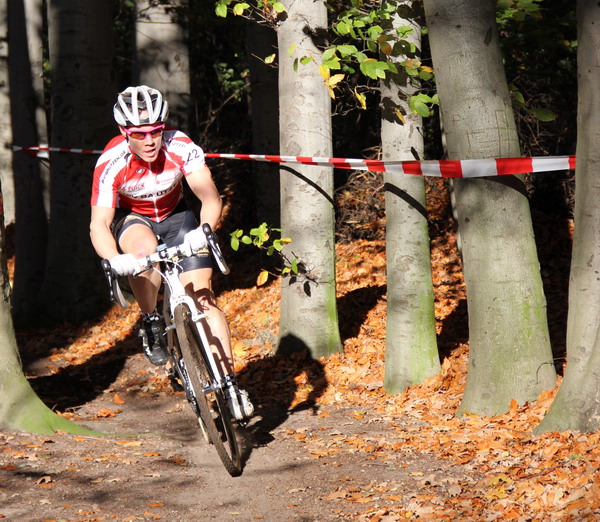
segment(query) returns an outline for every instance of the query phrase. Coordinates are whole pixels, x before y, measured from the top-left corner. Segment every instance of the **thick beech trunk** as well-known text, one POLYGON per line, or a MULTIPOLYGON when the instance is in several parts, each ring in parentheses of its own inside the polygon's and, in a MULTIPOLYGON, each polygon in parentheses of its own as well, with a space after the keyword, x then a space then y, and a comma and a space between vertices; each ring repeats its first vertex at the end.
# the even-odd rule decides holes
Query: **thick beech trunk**
MULTIPOLYGON (((307 348, 315 359, 341 350, 336 299, 334 218, 333 195, 333 169, 316 166, 300 165, 280 168, 281 186, 281 223, 284 236, 292 238, 293 242, 284 249, 284 253, 292 259, 295 255, 306 269, 307 273, 284 278, 282 285, 280 330, 280 351, 294 351, 307 348)), ((282 155, 331 157, 332 153, 331 105, 328 93, 316 64, 299 65, 297 73, 287 50, 296 44, 295 57, 310 55, 317 57, 321 54, 314 41, 327 28, 327 13, 323 2, 311 0, 286 1, 287 17, 278 29, 279 65, 280 151, 282 155)))
MULTIPOLYGON (((387 173, 384 176, 385 185, 386 213, 387 299, 385 374, 384 385, 388 392, 397 393, 412 385, 417 384, 438 372, 440 368, 436 337, 427 215, 425 205, 424 177, 387 173)), ((411 160, 424 158, 422 118, 412 113, 407 102, 418 89, 399 65, 400 73, 381 83, 382 115, 381 136, 384 160, 411 160), (393 109, 399 109, 405 116, 406 123, 401 124, 393 109)), ((393 27, 408 26, 413 28, 413 32, 407 39, 414 43, 419 57, 421 44, 421 14, 413 1, 401 1, 393 18, 393 27)), ((398 56, 397 61, 407 59, 398 56)))
MULTIPOLYGON (((111 83, 113 51, 112 40, 112 13, 104 4, 90 0, 69 1, 65 0, 49 0, 48 6, 49 45, 51 72, 51 147, 96 149, 116 134, 112 112, 116 90, 111 83)), ((108 303, 105 280, 89 238, 90 200, 93 168, 97 157, 85 154, 51 153, 51 200, 49 237, 45 276, 38 303, 40 320, 52 319, 60 321, 79 320, 100 313, 108 303)))
MULTIPOLYGON (((48 218, 47 214, 49 173, 47 162, 24 152, 15 152, 13 156, 12 166, 16 174, 15 181, 15 242, 16 254, 13 301, 13 316, 17 323, 31 322, 32 318, 28 313, 30 306, 37 298, 44 276, 48 231, 48 218)), ((43 100, 43 60, 42 56, 43 6, 41 0, 26 0, 8 3, 10 31, 9 35, 10 55, 9 59, 11 116, 14 144, 26 147, 47 144, 46 115, 43 100)))
MULTIPOLYGON (((498 178, 460 179, 455 184, 456 208, 461 239, 469 313, 470 350, 467 384, 460 411, 488 415, 508 411, 512 398, 520 404, 536 399, 542 391, 555 386, 555 373, 547 325, 546 308, 532 227, 529 205, 522 180, 516 176, 498 178)), ((520 155, 517 133, 502 62, 495 19, 494 3, 490 0, 425 0, 425 8, 449 159, 512 157, 520 155)))
POLYGON ((600 240, 600 185, 599 180, 600 151, 598 147, 600 140, 600 69, 596 62, 600 47, 600 7, 597 2, 589 0, 579 0, 577 4, 578 30, 578 109, 576 187, 574 224, 575 228, 569 290, 569 306, 567 330, 567 364, 564 378, 554 403, 538 428, 537 432, 571 430, 594 431, 600 428, 600 388, 597 383, 600 371, 600 331, 598 319, 600 315, 600 256, 597 251, 600 240))

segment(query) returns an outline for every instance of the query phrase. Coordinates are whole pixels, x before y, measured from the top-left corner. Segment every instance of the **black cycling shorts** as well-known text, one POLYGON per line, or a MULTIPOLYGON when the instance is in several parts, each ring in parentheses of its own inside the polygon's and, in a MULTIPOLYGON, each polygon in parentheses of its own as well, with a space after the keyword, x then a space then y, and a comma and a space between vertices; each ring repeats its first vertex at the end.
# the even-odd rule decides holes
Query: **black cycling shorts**
MULTIPOLYGON (((198 222, 193 212, 188 210, 183 200, 170 215, 158 224, 147 217, 126 209, 115 209, 115 216, 111 225, 111 230, 118 244, 122 233, 133 224, 140 224, 148 226, 158 238, 159 243, 164 243, 169 247, 181 244, 186 233, 198 227, 198 222)), ((212 260, 208 247, 193 256, 185 258, 180 262, 183 272, 203 268, 212 268, 212 260)))

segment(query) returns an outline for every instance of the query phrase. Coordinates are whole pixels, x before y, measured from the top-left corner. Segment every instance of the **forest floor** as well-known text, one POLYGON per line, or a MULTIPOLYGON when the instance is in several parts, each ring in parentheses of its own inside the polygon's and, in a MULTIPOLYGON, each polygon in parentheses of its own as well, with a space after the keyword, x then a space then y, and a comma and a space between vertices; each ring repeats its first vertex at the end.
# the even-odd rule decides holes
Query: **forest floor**
MULTIPOLYGON (((556 390, 545 391, 535 403, 519 406, 514 402, 507 414, 495 417, 455 416, 465 386, 468 352, 466 296, 455 238, 450 225, 432 229, 432 257, 437 327, 442 366, 439 374, 397 396, 387 395, 383 387, 386 304, 385 251, 384 241, 358 241, 337 247, 339 313, 344 352, 314 362, 303 354, 287 359, 274 353, 277 339, 279 285, 276 278, 260 288, 234 274, 258 275, 259 267, 234 263, 230 282, 218 281, 219 301, 231 325, 237 370, 258 411, 245 431, 245 464, 242 476, 233 479, 225 471, 212 448, 203 442, 182 392, 173 392, 162 370, 151 366, 138 350, 138 310, 114 308, 96 322, 18 333, 27 378, 46 404, 77 423, 102 432, 106 436, 36 435, 20 432, 0 432, 0 518, 38 521, 231 520, 308 521, 353 520, 384 522, 403 520, 600 520, 600 434, 556 433, 534 436, 532 432, 552 402, 556 390)), ((557 346, 564 336, 570 224, 542 219, 535 222, 542 262, 552 335, 557 346)))

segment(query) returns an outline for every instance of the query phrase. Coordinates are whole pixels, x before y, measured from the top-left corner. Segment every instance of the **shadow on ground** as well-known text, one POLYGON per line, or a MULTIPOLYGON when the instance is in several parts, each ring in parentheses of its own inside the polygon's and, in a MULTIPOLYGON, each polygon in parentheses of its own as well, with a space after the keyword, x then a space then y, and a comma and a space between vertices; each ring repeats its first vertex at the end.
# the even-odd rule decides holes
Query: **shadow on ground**
POLYGON ((342 342, 353 337, 358 337, 361 326, 364 322, 370 310, 374 308, 379 300, 387 293, 387 285, 373 285, 375 286, 364 287, 353 290, 338 298, 337 302, 341 336, 342 342))
POLYGON ((311 357, 307 347, 300 339, 283 339, 274 355, 249 363, 239 376, 240 385, 248 391, 255 406, 255 415, 258 420, 252 422, 248 427, 247 435, 251 447, 244 457, 248 458, 252 448, 268 445, 274 438, 272 433, 288 419, 295 412, 310 410, 317 415, 317 399, 322 395, 327 386, 323 365, 311 357), (296 349, 300 346, 304 348, 289 355, 284 355, 288 343, 293 344, 296 349))
MULTIPOLYGON (((137 334, 133 333, 110 350, 94 355, 83 364, 66 366, 49 375, 28 377, 29 383, 47 406, 60 411, 67 411, 81 406, 99 397, 116 379, 123 370, 128 357, 140 351, 139 340, 137 334)), ((25 370, 28 375, 46 373, 48 369, 44 367, 46 359, 35 359, 25 363, 25 370)), ((138 332, 136 327, 133 332, 138 332)))

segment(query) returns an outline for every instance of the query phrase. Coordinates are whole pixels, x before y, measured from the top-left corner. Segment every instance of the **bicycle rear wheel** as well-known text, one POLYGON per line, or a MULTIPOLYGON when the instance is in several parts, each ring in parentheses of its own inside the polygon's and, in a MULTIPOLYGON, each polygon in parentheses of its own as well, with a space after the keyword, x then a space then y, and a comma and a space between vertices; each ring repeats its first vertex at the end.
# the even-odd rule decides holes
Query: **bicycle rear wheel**
POLYGON ((205 358, 196 323, 192 320, 188 307, 184 305, 178 305, 174 314, 177 334, 180 348, 202 423, 224 466, 231 476, 239 476, 242 471, 242 462, 240 449, 232 418, 222 389, 210 386, 221 378, 213 375, 211 368, 205 358))

